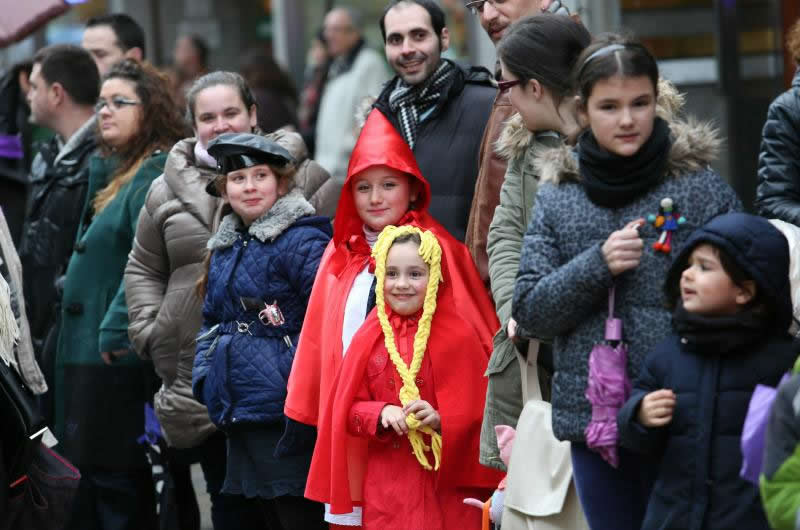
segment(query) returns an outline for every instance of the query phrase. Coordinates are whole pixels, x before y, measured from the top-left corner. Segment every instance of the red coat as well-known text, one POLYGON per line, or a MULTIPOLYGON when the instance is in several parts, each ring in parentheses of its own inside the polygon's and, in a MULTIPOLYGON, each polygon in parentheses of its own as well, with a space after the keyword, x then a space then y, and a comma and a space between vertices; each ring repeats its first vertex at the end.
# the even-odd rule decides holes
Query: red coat
MULTIPOLYGON (((502 477, 501 473, 478 465, 479 440, 486 385, 484 373, 488 361, 473 329, 465 325, 446 295, 440 294, 423 363, 416 379, 421 398, 429 402, 441 414, 442 458, 440 471, 424 470, 412 453, 408 437, 378 429, 380 411, 388 404, 400 405, 398 394, 402 381, 388 355, 376 313, 372 313, 353 339, 335 386, 336 400, 331 400, 319 427, 318 439, 307 483, 306 497, 330 503, 332 513, 347 513, 352 510, 351 493, 353 486, 353 467, 363 474, 363 524, 365 528, 387 529, 466 530, 480 528, 481 513, 463 504, 464 497, 486 498, 502 477)), ((418 316, 404 317, 392 314, 387 308, 399 353, 408 364, 411 360, 418 316)))
POLYGON ((427 213, 431 188, 420 172, 409 146, 381 113, 373 112, 369 116, 352 154, 348 173, 338 205, 334 222, 334 235, 324 254, 315 280, 289 381, 285 410, 287 416, 303 423, 315 425, 325 409, 334 379, 338 373, 342 360, 342 330, 346 300, 356 277, 370 262, 370 250, 363 234, 363 222, 357 213, 350 187, 353 177, 372 166, 387 166, 408 174, 419 183, 420 190, 415 206, 397 224, 411 224, 434 232, 440 243, 447 266, 442 269, 444 283, 439 289, 450 293, 460 309, 464 322, 468 322, 474 329, 487 357, 491 355, 493 335, 500 327, 492 302, 481 281, 465 246, 454 238, 427 213))

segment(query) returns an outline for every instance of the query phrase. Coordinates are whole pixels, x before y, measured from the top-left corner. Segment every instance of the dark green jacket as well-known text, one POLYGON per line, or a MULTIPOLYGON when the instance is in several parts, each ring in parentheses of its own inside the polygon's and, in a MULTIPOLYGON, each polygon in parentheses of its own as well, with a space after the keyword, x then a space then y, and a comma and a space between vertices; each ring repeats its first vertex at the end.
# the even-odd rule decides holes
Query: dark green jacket
POLYGON ((98 191, 105 187, 116 167, 116 160, 93 157, 90 162, 89 187, 74 250, 67 269, 62 300, 62 324, 58 341, 56 367, 56 436, 60 439, 64 453, 80 467, 124 470, 145 465, 144 453, 135 440, 143 431, 143 404, 152 397, 151 389, 155 381, 151 364, 141 361, 133 351, 110 366, 103 364, 100 352, 129 349, 127 308, 123 280, 123 274, 135 235, 137 221, 152 181, 162 173, 167 154, 157 153, 144 161, 132 179, 121 188, 111 203, 93 218, 92 202, 98 191))

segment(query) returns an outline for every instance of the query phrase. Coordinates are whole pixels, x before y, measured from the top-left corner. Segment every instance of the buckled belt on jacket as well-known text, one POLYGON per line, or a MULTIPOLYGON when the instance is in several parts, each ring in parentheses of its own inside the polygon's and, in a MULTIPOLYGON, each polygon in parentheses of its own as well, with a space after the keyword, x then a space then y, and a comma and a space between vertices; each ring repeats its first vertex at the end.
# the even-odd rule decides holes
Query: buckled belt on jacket
POLYGON ((219 323, 219 333, 226 334, 235 334, 239 333, 255 337, 269 337, 282 338, 289 348, 294 347, 293 342, 289 335, 299 333, 299 330, 293 330, 283 327, 276 327, 262 324, 254 314, 255 318, 249 318, 251 315, 246 315, 241 320, 219 323))

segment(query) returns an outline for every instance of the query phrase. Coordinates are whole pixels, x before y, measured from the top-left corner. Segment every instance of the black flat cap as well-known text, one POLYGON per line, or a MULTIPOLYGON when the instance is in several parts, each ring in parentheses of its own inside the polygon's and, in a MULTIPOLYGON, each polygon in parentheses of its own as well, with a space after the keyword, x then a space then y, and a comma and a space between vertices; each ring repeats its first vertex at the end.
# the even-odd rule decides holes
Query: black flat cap
MULTIPOLYGON (((217 172, 223 174, 260 164, 268 164, 280 167, 295 163, 294 157, 281 145, 258 134, 246 133, 223 133, 209 143, 207 151, 217 162, 217 172)), ((206 191, 213 196, 219 196, 212 179, 206 186, 206 191)))

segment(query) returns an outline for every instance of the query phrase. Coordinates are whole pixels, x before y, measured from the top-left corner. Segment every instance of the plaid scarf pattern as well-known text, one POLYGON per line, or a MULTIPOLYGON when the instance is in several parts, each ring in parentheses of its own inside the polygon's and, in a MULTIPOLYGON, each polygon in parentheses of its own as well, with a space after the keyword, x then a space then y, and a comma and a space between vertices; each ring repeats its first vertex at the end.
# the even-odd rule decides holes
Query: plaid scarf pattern
POLYGON ((419 116, 423 114, 436 104, 444 90, 449 86, 453 79, 456 67, 451 61, 443 59, 435 72, 425 81, 416 85, 407 85, 402 78, 398 77, 395 87, 389 96, 389 107, 392 112, 397 114, 404 139, 413 150, 415 144, 419 120, 419 116))

